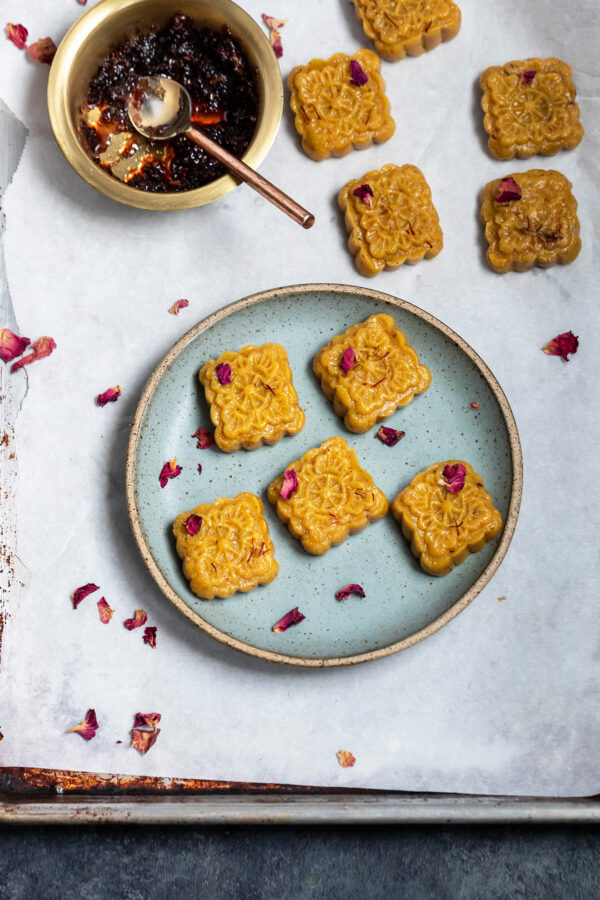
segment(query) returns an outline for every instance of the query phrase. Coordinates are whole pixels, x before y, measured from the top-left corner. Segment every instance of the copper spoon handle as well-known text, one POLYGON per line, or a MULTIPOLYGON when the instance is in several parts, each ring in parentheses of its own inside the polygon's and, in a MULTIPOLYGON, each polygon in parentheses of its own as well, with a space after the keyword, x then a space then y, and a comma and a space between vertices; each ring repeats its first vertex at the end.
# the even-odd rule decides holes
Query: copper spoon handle
POLYGON ((254 170, 197 129, 190 127, 184 132, 187 137, 218 160, 239 178, 293 219, 296 222, 306 229, 313 225, 315 220, 314 216, 282 191, 254 170))

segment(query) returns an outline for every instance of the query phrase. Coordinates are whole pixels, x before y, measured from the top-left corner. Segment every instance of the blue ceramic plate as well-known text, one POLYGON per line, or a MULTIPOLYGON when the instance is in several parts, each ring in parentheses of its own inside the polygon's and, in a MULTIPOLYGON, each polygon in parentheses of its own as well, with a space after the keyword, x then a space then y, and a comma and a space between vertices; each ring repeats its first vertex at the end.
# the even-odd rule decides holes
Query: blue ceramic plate
POLYGON ((142 395, 132 428, 127 461, 127 495, 133 529, 143 557, 162 591, 184 614, 215 638, 237 649, 270 660, 308 666, 339 665, 369 660, 404 649, 442 627, 472 600, 495 572, 507 549, 515 527, 521 494, 522 462, 516 423, 499 384, 472 348, 440 321, 405 301, 364 288, 336 285, 304 285, 277 289, 246 298, 213 314, 186 334, 158 365, 142 395), (307 554, 279 520, 265 496, 268 485, 293 460, 336 433, 344 437, 390 501, 419 472, 437 460, 465 458, 481 476, 505 522, 502 534, 444 577, 433 578, 422 571, 391 514, 318 558, 307 554), (311 368, 315 352, 337 333, 377 312, 390 312, 432 374, 431 388, 384 423, 404 430, 407 436, 393 448, 375 439, 376 428, 360 436, 347 431, 322 393, 311 368), (226 350, 273 341, 286 347, 301 405, 306 413, 306 425, 299 434, 253 452, 222 453, 216 446, 201 452, 191 436, 200 425, 213 429, 197 373, 204 362, 226 350), (234 496, 241 491, 252 491, 262 498, 280 570, 273 584, 222 600, 202 601, 190 591, 176 553, 171 528, 177 513, 222 496, 234 496), (307 618, 280 635, 272 631, 273 624, 295 605, 307 618), (176 457, 184 472, 161 490, 157 476, 166 460, 176 457), (347 583, 361 583, 367 597, 335 601, 334 593, 347 583), (480 402, 480 410, 469 408, 472 401, 480 402))

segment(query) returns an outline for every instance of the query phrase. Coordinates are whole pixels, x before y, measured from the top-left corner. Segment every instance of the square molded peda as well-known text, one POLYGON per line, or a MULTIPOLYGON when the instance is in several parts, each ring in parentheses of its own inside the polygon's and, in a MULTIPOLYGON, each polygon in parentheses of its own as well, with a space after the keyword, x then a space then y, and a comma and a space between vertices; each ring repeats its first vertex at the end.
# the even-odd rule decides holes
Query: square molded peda
POLYGON ((381 313, 371 316, 363 322, 353 325, 343 334, 334 336, 329 343, 318 352, 313 361, 313 369, 319 379, 325 396, 332 401, 335 413, 344 419, 346 427, 352 432, 363 433, 391 415, 398 407, 407 405, 415 395, 424 392, 430 386, 431 376, 429 369, 420 363, 416 352, 408 343, 404 333, 397 327, 392 315, 381 313), (345 373, 342 363, 349 347, 355 354, 355 365, 345 373))
POLYGON ((366 35, 374 44, 381 57, 387 61, 398 61, 407 55, 416 56, 454 38, 460 30, 461 14, 459 7, 451 0, 350 0, 355 8, 366 35))
POLYGON ((313 159, 322 160, 332 156, 344 156, 353 149, 364 149, 373 143, 387 141, 395 132, 395 124, 390 112, 390 104, 385 92, 385 84, 380 74, 381 60, 372 50, 362 49, 350 56, 339 52, 327 60, 314 59, 306 65, 295 67, 289 75, 288 84, 291 93, 290 104, 295 116, 295 126, 302 139, 303 150, 313 159), (357 63, 367 77, 366 84, 353 83, 352 62, 357 63))
POLYGON ((480 83, 483 94, 481 103, 484 113, 484 127, 489 136, 488 145, 490 151, 497 159, 527 158, 535 154, 552 155, 563 149, 570 149, 580 144, 584 131, 579 119, 579 107, 575 101, 576 91, 572 78, 572 69, 568 64, 555 58, 531 58, 521 61, 513 61, 501 66, 492 66, 481 74, 480 83))
POLYGON ((485 226, 485 235, 488 242, 487 259, 491 267, 498 273, 505 273, 511 270, 526 271, 535 266, 546 268, 558 263, 570 263, 576 258, 581 248, 580 229, 577 213, 577 202, 571 191, 572 185, 565 176, 554 170, 543 170, 536 169, 508 176, 520 191, 521 197, 501 202, 496 198, 502 197, 501 183, 508 179, 496 179, 486 185, 482 192, 481 218, 485 226))
POLYGON ((412 264, 437 255, 443 247, 443 235, 437 212, 433 204, 430 189, 421 170, 413 165, 386 164, 379 170, 372 170, 360 178, 349 181, 338 194, 338 202, 345 214, 345 224, 349 234, 348 245, 354 256, 357 270, 365 276, 374 276, 386 269, 397 269, 406 262, 412 264), (367 186, 371 192, 364 190, 367 186))
POLYGON ((183 570, 193 592, 202 599, 226 598, 238 591, 246 592, 260 585, 271 583, 277 575, 279 566, 274 557, 274 549, 263 513, 264 509, 261 500, 253 494, 244 491, 233 498, 219 498, 212 503, 202 504, 187 512, 182 513, 176 518, 173 528, 178 556, 183 560, 183 570), (201 523, 196 532, 197 523, 193 517, 201 518, 201 523))
POLYGON ((392 503, 392 513, 401 526, 403 534, 411 543, 411 549, 425 571, 433 575, 445 575, 467 558, 470 553, 480 551, 487 542, 496 536, 502 527, 502 519, 480 477, 467 462, 456 460, 436 463, 417 475, 405 489, 398 494, 392 503), (459 465, 465 467, 464 487, 455 493, 449 491, 443 476, 445 467, 459 465))
POLYGON ((299 407, 291 370, 285 349, 280 344, 268 343, 261 346, 249 345, 236 352, 226 351, 216 360, 210 360, 201 369, 199 375, 210 409, 211 420, 215 426, 215 443, 226 452, 238 451, 241 447, 252 451, 266 443, 270 445, 277 443, 283 436, 296 434, 304 427, 305 412, 299 407), (222 374, 224 366, 231 368, 228 378, 222 374))
POLYGON ((295 471, 298 483, 297 490, 286 500, 280 495, 284 480, 283 473, 271 483, 268 489, 268 499, 275 507, 278 516, 307 552, 318 555, 326 553, 333 545, 341 544, 349 535, 361 531, 371 523, 384 517, 390 505, 382 491, 376 487, 370 474, 361 467, 355 453, 341 437, 335 436, 328 439, 319 447, 307 451, 302 458, 291 463, 285 471, 295 471))

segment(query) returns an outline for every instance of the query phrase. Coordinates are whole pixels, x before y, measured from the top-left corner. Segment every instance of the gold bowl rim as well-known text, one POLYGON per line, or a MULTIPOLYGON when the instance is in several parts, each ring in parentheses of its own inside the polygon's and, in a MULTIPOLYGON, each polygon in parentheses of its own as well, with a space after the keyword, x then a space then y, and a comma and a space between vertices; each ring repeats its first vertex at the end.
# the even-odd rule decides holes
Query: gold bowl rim
POLYGON ((246 654, 268 661, 309 668, 325 668, 357 664, 386 657, 415 645, 444 627, 471 603, 495 574, 507 551, 515 531, 521 502, 523 482, 523 463, 520 439, 514 415, 504 391, 487 365, 471 346, 450 327, 426 311, 409 302, 386 293, 363 287, 330 283, 292 285, 268 290, 245 297, 210 314, 181 337, 161 360, 150 377, 140 398, 131 427, 126 460, 126 495, 129 517, 136 542, 146 565, 161 591, 188 619, 216 640, 246 654), (134 480, 137 444, 145 411, 157 384, 179 354, 197 334, 212 326, 215 322, 244 308, 267 301, 273 297, 312 293, 329 292, 341 295, 359 292, 363 296, 403 309, 430 324, 452 340, 476 366, 496 397, 507 427, 513 472, 509 507, 499 543, 489 563, 476 581, 449 609, 425 627, 401 640, 379 649, 343 657, 314 658, 289 655, 262 649, 233 637, 208 622, 184 602, 169 584, 155 561, 145 538, 138 512, 134 480))
MULTIPOLYGON (((98 166, 86 152, 78 137, 69 105, 69 81, 73 64, 82 46, 91 33, 98 29, 109 30, 111 17, 135 7, 152 7, 152 0, 101 0, 96 5, 85 12, 69 29, 60 44, 51 66, 47 92, 48 112, 53 133, 61 151, 75 172, 93 187, 106 196, 121 203, 143 209, 163 211, 186 209, 207 204, 236 188, 242 182, 228 174, 193 190, 176 193, 151 193, 134 188, 112 177, 98 166)), ((266 36, 256 21, 242 8, 231 0, 187 0, 180 4, 173 2, 173 14, 183 7, 197 6, 212 11, 231 27, 232 33, 255 54, 262 90, 262 101, 257 128, 242 160, 255 170, 266 156, 277 134, 283 107, 283 83, 278 61, 266 36)))

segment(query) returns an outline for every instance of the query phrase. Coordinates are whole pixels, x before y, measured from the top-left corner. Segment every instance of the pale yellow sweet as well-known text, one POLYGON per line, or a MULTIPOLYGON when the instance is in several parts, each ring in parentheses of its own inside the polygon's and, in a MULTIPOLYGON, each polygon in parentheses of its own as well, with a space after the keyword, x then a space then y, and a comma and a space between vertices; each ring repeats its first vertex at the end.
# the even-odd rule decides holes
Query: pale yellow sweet
POLYGON ((285 349, 277 343, 268 343, 261 346, 249 345, 236 352, 228 351, 222 353, 218 359, 207 362, 200 371, 199 378, 204 388, 212 422, 215 426, 215 441, 221 450, 232 452, 243 448, 249 450, 257 449, 265 443, 271 445, 277 443, 283 436, 297 434, 305 425, 305 413, 298 404, 298 398, 293 383, 293 377, 285 349), (223 385, 218 379, 216 370, 218 364, 229 364, 231 368, 231 383, 223 385))
POLYGON ((361 531, 371 523, 385 516, 390 505, 382 491, 376 487, 370 474, 361 467, 355 453, 341 437, 335 436, 328 439, 319 447, 307 451, 300 460, 295 460, 286 468, 295 470, 298 480, 298 489, 286 500, 280 495, 284 479, 283 474, 274 480, 268 488, 268 499, 275 507, 278 516, 307 552, 318 555, 326 553, 332 546, 342 543, 349 535, 361 531))
POLYGON ((274 549, 263 513, 264 509, 261 500, 253 494, 244 491, 233 498, 218 498, 212 503, 200 504, 192 510, 181 513, 176 519, 173 528, 178 556, 183 560, 183 570, 193 592, 202 599, 226 598, 238 591, 247 592, 258 586, 271 583, 277 575, 279 566, 274 557, 274 549), (203 519, 200 528, 196 535, 189 535, 184 523, 193 513, 203 519))
POLYGON ((433 204, 429 186, 421 170, 413 165, 386 164, 381 169, 368 172, 360 178, 349 181, 339 193, 338 202, 345 215, 349 249, 353 253, 358 271, 365 276, 374 276, 386 269, 395 270, 405 263, 412 264, 437 255, 443 247, 443 235, 437 212, 433 204), (373 196, 362 199, 353 192, 363 185, 369 185, 373 196))
POLYGON ((565 176, 554 170, 536 169, 510 175, 521 189, 521 198, 501 203, 496 200, 499 191, 500 179, 489 182, 482 191, 481 218, 485 226, 485 235, 489 245, 487 255, 488 264, 498 273, 505 273, 511 270, 526 271, 535 266, 547 268, 557 263, 568 264, 576 258, 581 248, 580 227, 577 215, 577 202, 571 191, 571 184, 565 176))
POLYGON ((416 352, 408 343, 404 334, 397 326, 392 316, 384 313, 378 313, 350 327, 344 334, 334 336, 316 355, 313 362, 313 368, 326 397, 332 401, 335 413, 344 419, 345 426, 354 433, 364 432, 391 415, 398 407, 407 405, 415 396, 427 390, 431 381, 431 374, 428 368, 420 363, 416 352), (345 374, 340 364, 348 346, 357 353, 357 365, 345 374))
POLYGON ((481 550, 487 542, 496 536, 502 527, 502 519, 480 477, 467 462, 459 460, 449 460, 434 464, 416 476, 407 487, 396 496, 392 503, 392 513, 401 526, 403 534, 411 543, 411 549, 425 571, 433 575, 445 575, 467 558, 469 554, 481 550), (466 471, 464 487, 456 493, 450 493, 444 485, 443 471, 446 465, 464 464, 466 471))
POLYGON ((454 38, 460 30, 461 14, 459 7, 451 0, 350 0, 355 8, 366 35, 374 44, 381 57, 387 61, 396 61, 402 59, 405 55, 416 56, 454 38))
POLYGON ((294 67, 289 76, 288 85, 291 93, 290 104, 295 116, 295 126, 302 139, 302 148, 314 160, 323 160, 332 155, 338 157, 346 155, 353 149, 364 149, 374 142, 384 142, 394 134, 395 124, 390 112, 390 104, 385 92, 385 85, 380 73, 381 61, 372 50, 362 49, 350 56, 339 52, 327 60, 313 59, 307 65, 294 67), (363 85, 353 84, 350 65, 352 60, 358 61, 369 80, 363 85))
POLYGON ((563 149, 570 149, 580 144, 584 131, 579 119, 580 111, 575 99, 576 91, 572 78, 572 69, 567 63, 555 58, 530 58, 525 60, 508 62, 503 66, 492 66, 485 70, 479 79, 483 94, 481 103, 484 113, 484 126, 489 136, 488 145, 490 151, 497 159, 527 158, 535 154, 552 155, 563 149))

